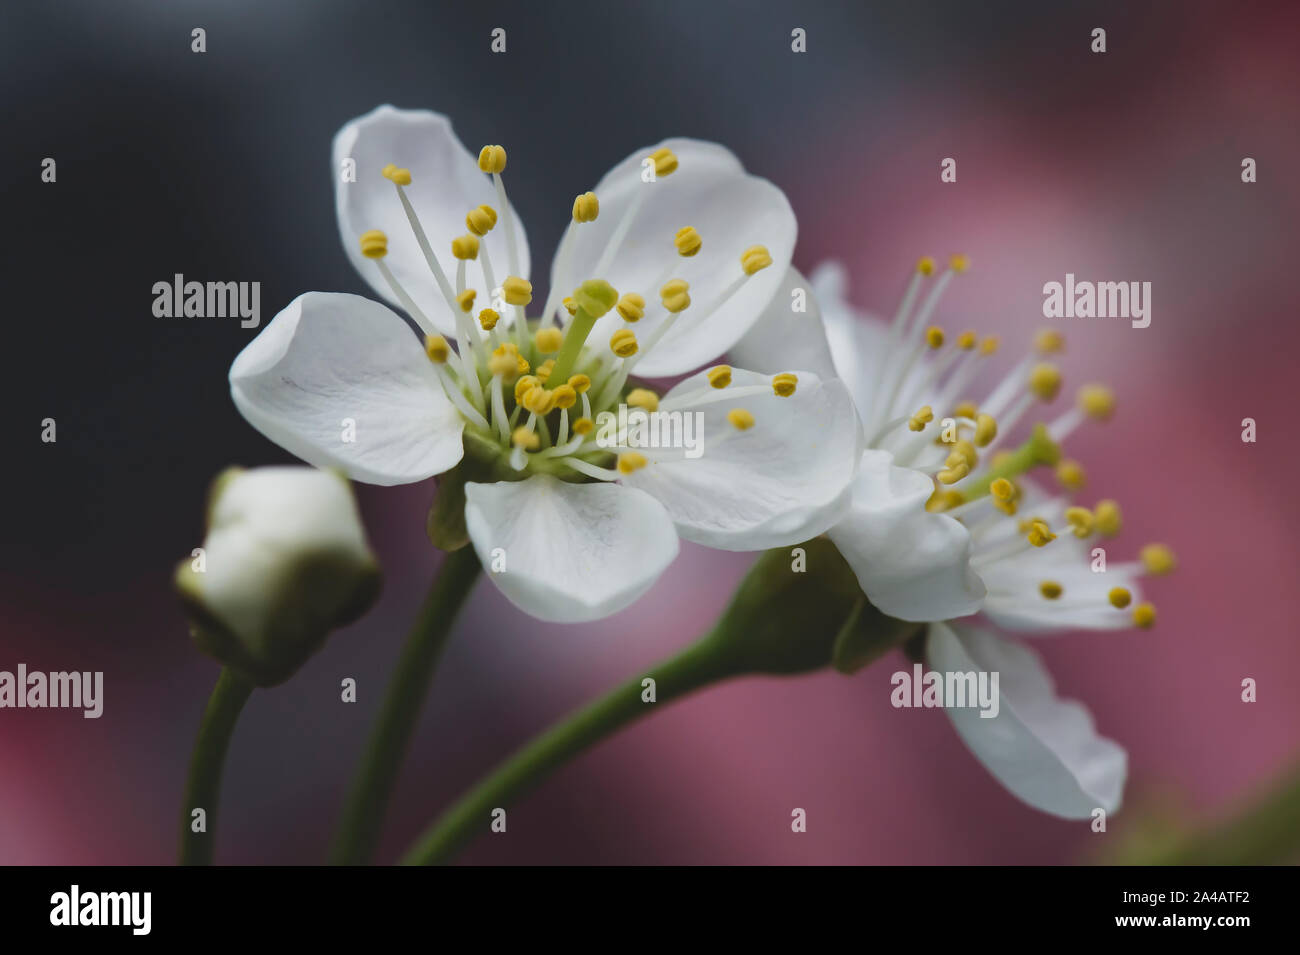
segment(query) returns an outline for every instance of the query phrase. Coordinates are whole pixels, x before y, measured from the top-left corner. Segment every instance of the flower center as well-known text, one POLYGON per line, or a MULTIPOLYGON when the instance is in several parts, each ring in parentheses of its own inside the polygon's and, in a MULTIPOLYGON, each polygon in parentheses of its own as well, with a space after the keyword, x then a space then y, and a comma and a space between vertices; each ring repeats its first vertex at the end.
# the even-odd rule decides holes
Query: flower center
MULTIPOLYGON (((539 317, 530 321, 525 311, 534 296, 531 284, 520 276, 513 218, 502 175, 508 160, 503 146, 490 145, 480 151, 479 168, 492 176, 500 211, 483 204, 466 215, 467 234, 451 239, 451 253, 457 264, 453 278, 445 272, 404 189, 413 183, 409 170, 390 164, 381 171, 393 184, 413 234, 441 294, 456 319, 456 334, 441 335, 385 263, 389 237, 375 229, 360 236, 361 253, 372 260, 396 297, 426 335, 426 350, 445 393, 462 415, 474 437, 465 447, 505 457, 515 473, 544 472, 572 481, 615 480, 647 465, 649 452, 618 452, 596 432, 596 419, 623 403, 647 415, 659 410, 659 395, 642 387, 626 393, 633 370, 689 310, 688 321, 706 322, 749 278, 773 262, 766 248, 757 244, 740 253, 738 272, 714 300, 693 308, 688 282, 673 276, 680 260, 699 256, 705 240, 695 228, 683 225, 673 236, 660 279, 651 288, 619 294, 606 280, 591 277, 561 300, 562 289, 552 288, 539 317), (504 224, 509 275, 498 286, 484 239, 499 220, 504 224), (598 320, 613 310, 625 323, 604 343, 589 340, 598 320), (632 327, 647 315, 647 303, 657 296, 663 309, 656 326, 640 341, 632 327), (468 264, 477 263, 482 285, 471 285, 468 264), (472 315, 481 290, 488 305, 472 315)), ((575 230, 597 219, 601 211, 596 194, 587 191, 574 199, 571 218, 556 254, 557 274, 563 274, 571 252, 575 230)), ((598 275, 610 267, 650 190, 639 190, 625 210, 593 271, 598 275)), ((649 155, 660 178, 678 169, 678 158, 667 148, 649 155)), ((776 375, 771 386, 780 397, 794 394, 795 375, 776 375)), ((730 370, 721 365, 710 372, 712 388, 723 389, 730 383, 730 370)), ((754 426, 753 416, 741 409, 730 421, 739 432, 754 426)), ((730 389, 730 397, 743 397, 757 387, 730 389)), ((697 394, 671 402, 678 410, 697 394)))

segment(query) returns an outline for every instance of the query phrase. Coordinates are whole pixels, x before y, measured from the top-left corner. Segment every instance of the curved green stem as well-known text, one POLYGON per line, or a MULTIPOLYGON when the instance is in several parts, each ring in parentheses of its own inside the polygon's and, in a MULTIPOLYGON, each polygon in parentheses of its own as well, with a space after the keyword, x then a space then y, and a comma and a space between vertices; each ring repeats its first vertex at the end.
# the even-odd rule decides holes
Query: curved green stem
POLYGON ((447 555, 422 605, 401 654, 344 811, 331 854, 332 864, 354 865, 367 863, 379 838, 387 805, 417 718, 431 684, 454 619, 472 589, 481 567, 472 547, 466 546, 447 555))
POLYGON ((726 645, 706 638, 677 655, 626 682, 558 724, 524 747, 460 800, 420 837, 403 858, 401 863, 427 865, 445 863, 474 838, 489 828, 493 809, 507 806, 576 754, 641 717, 654 712, 659 705, 683 697, 694 690, 738 674, 739 668, 726 645), (643 701, 645 677, 654 679, 656 702, 643 701))
POLYGON ((185 865, 208 865, 212 863, 220 788, 225 758, 236 722, 255 685, 228 667, 222 670, 203 715, 191 760, 182 807, 180 837, 180 864, 185 865), (193 814, 194 809, 204 810, 202 831, 194 831, 195 820, 193 814))

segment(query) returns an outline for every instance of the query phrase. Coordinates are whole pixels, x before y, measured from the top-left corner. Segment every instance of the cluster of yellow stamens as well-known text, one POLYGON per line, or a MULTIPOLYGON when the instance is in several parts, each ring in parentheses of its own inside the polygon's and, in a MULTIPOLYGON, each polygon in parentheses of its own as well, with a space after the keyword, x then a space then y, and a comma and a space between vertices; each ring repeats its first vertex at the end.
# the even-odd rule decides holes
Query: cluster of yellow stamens
MULTIPOLYGON (((933 476, 934 488, 925 508, 963 520, 987 499, 995 511, 1015 517, 1024 505, 1020 477, 1038 467, 1051 468, 1061 488, 1075 493, 1087 482, 1082 463, 1062 457, 1061 442, 1084 421, 1108 422, 1117 406, 1113 392, 1103 385, 1089 384, 1079 388, 1074 405, 1052 423, 1034 425, 1031 437, 1015 450, 998 447, 1036 404, 1056 401, 1064 381, 1059 367, 1050 360, 1065 348, 1065 336, 1057 329, 1042 330, 1034 337, 1032 352, 992 391, 983 407, 969 399, 953 400, 976 373, 970 361, 998 352, 999 339, 967 330, 954 337, 927 322, 946 283, 970 266, 965 257, 955 256, 941 275, 933 258, 921 258, 892 325, 872 406, 873 421, 867 423, 870 444, 893 452, 896 465, 920 468, 933 476), (900 402, 938 395, 939 403, 921 405, 897 418, 900 402), (929 297, 921 297, 921 285, 933 281, 929 297)), ((1123 527, 1121 510, 1114 500, 1100 500, 1092 507, 1066 506, 1062 526, 1055 529, 1039 517, 1019 518, 1019 542, 998 546, 981 560, 994 560, 1017 553, 1019 549, 1047 547, 1062 532, 1079 539, 1116 537, 1123 527)), ((1142 550, 1141 565, 1148 574, 1168 573, 1176 565, 1171 551, 1162 545, 1150 545, 1142 550)), ((1043 599, 1058 601, 1066 591, 1060 581, 1044 580, 1037 587, 1043 599)), ((1153 625, 1155 608, 1144 603, 1131 610, 1135 625, 1153 625)), ((1111 592, 1111 603, 1123 610, 1132 602, 1127 590, 1122 605, 1111 592)))
MULTIPOLYGON (((478 450, 495 442, 516 470, 539 469, 572 480, 610 480, 633 473, 651 464, 655 457, 635 451, 615 452, 599 442, 596 419, 624 405, 641 413, 659 412, 661 396, 628 380, 633 367, 692 306, 689 282, 667 271, 657 294, 664 310, 640 340, 630 326, 646 318, 653 289, 620 293, 602 279, 588 279, 566 296, 554 288, 539 320, 526 318, 525 308, 533 302, 533 287, 521 272, 513 210, 505 194, 506 149, 488 144, 478 154, 478 169, 489 175, 498 202, 472 207, 465 215, 465 231, 448 242, 453 271, 444 271, 405 190, 413 185, 411 170, 389 163, 380 172, 392 185, 437 288, 455 322, 455 335, 440 334, 386 263, 390 240, 382 230, 365 231, 359 238, 361 255, 372 260, 397 299, 425 333, 425 350, 444 392, 461 414, 478 450), (497 283, 486 238, 502 223, 508 264, 504 278, 497 283), (596 322, 612 311, 627 324, 611 333, 606 350, 587 340, 596 322), (471 268, 483 274, 476 289, 466 274, 471 268), (490 306, 474 311, 477 301, 490 306)), ((739 253, 740 272, 698 320, 703 321, 752 276, 773 263, 767 248, 754 244, 739 253)), ((555 256, 561 267, 574 230, 598 220, 602 205, 593 191, 574 197, 568 229, 555 256)), ((708 259, 702 234, 687 224, 671 235, 674 264, 708 259)), ((610 261, 648 192, 635 196, 601 261, 610 261)), ((677 155, 663 147, 648 156, 656 177, 669 176, 680 167, 677 155)), ((756 426, 753 413, 738 406, 727 414, 728 423, 741 432, 756 426)), ((773 393, 784 398, 796 393, 797 379, 792 373, 772 377, 773 393)), ((732 370, 720 365, 708 374, 710 388, 728 388, 732 370)))

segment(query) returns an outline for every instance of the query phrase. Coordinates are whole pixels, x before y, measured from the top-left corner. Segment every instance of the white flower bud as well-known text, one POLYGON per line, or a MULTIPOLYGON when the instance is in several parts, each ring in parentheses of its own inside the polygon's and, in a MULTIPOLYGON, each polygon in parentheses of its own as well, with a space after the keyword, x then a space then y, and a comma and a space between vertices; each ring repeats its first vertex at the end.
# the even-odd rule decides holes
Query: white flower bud
POLYGON ((209 501, 207 534, 201 561, 186 559, 178 567, 174 581, 191 620, 191 633, 199 648, 265 687, 288 679, 322 644, 330 631, 358 619, 372 604, 380 591, 380 569, 367 544, 351 489, 345 478, 335 473, 304 467, 270 467, 251 470, 228 469, 214 481, 209 501))

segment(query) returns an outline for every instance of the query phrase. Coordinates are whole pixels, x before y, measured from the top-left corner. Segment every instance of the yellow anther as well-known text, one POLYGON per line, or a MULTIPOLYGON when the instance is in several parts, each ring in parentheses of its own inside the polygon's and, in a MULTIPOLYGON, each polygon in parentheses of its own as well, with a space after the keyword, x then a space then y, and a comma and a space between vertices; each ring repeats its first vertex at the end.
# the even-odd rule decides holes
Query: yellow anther
POLYGON ((1128 607, 1131 602, 1132 598, 1130 591, 1125 588, 1116 586, 1110 589, 1108 593, 1108 599, 1111 605, 1118 609, 1124 609, 1128 607))
POLYGON ((529 373, 530 366, 527 360, 522 355, 516 355, 517 360, 516 365, 517 374, 521 375, 529 373))
POLYGON ((962 492, 950 489, 936 489, 926 503, 926 510, 930 512, 942 512, 959 506, 965 502, 965 498, 962 492))
POLYGON ((1104 537, 1113 537, 1119 534, 1122 528, 1122 516, 1118 503, 1111 499, 1106 499, 1098 502, 1094 510, 1095 525, 1098 532, 1104 537))
POLYGON ((960 418, 975 419, 978 411, 978 407, 974 401, 969 400, 965 400, 956 405, 953 410, 953 417, 960 418))
POLYGON ((659 399, 657 394, 649 389, 637 388, 628 393, 625 404, 651 412, 658 411, 659 399))
POLYGON ((477 236, 484 236, 493 229, 497 221, 497 213, 491 206, 481 205, 467 212, 466 219, 466 226, 469 231, 477 236))
POLYGON ((775 375, 772 379, 772 385, 775 394, 780 397, 789 397, 795 393, 798 381, 797 376, 793 373, 782 373, 775 375))
POLYGON ((1064 335, 1058 329, 1041 329, 1034 337, 1034 347, 1040 354, 1054 354, 1060 352, 1064 349, 1065 341, 1064 335))
POLYGON ((451 354, 451 350, 446 338, 440 335, 426 336, 425 345, 426 354, 433 362, 441 364, 446 362, 451 354))
POLYGON ((673 313, 679 313, 689 307, 691 300, 688 293, 689 284, 681 279, 674 279, 661 286, 660 293, 662 304, 667 310, 673 313))
POLYGON ((453 256, 459 260, 475 260, 479 252, 479 238, 471 232, 452 240, 451 247, 453 256))
POLYGON ((494 309, 486 308, 479 312, 478 319, 480 325, 484 330, 489 331, 493 329, 499 321, 500 316, 494 309))
POLYGON ((572 211, 573 220, 578 223, 584 223, 596 220, 599 212, 599 203, 596 195, 589 191, 576 197, 573 204, 572 211))
POLYGON ((1143 603, 1135 607, 1132 614, 1133 620, 1136 626, 1143 629, 1149 629, 1154 626, 1156 619, 1156 610, 1153 604, 1149 603, 1143 603))
POLYGON ((648 462, 645 456, 637 452, 625 452, 618 457, 617 467, 620 473, 628 475, 645 467, 648 462))
POLYGON ((675 233, 674 244, 679 255, 686 257, 691 257, 697 254, 702 246, 702 240, 695 228, 690 226, 684 226, 675 233))
POLYGON ((621 297, 616 307, 617 311, 624 320, 630 323, 635 323, 644 317, 645 307, 645 299, 637 293, 627 293, 621 297))
POLYGON ((561 409, 567 409, 573 406, 577 401, 577 393, 573 387, 567 384, 560 384, 553 392, 555 407, 561 409))
POLYGON ((979 460, 977 452, 973 444, 969 440, 961 439, 953 444, 953 449, 949 456, 949 467, 951 467, 955 455, 957 460, 964 461, 969 470, 977 466, 979 460))
POLYGON ((573 293, 573 297, 578 306, 589 316, 597 319, 603 316, 613 308, 619 299, 618 293, 611 284, 602 279, 587 279, 573 293))
POLYGON ((772 264, 772 259, 767 247, 760 245, 755 245, 745 250, 741 256, 742 268, 746 275, 751 276, 772 264))
POLYGON ((554 393, 539 384, 534 386, 526 391, 523 397, 523 405, 526 410, 538 415, 548 414, 555 407, 555 398, 554 393))
POLYGON ((1075 536, 1079 538, 1085 538, 1092 533, 1095 522, 1094 515, 1085 507, 1072 506, 1067 508, 1064 515, 1075 536))
POLYGON ((360 248, 363 256, 374 259, 384 258, 387 253, 387 236, 382 230, 370 230, 361 234, 359 238, 360 248))
POLYGON ((924 430, 925 426, 934 419, 934 415, 931 406, 925 404, 913 414, 909 419, 908 424, 909 430, 916 432, 924 430))
POLYGON ((560 329, 552 326, 548 326, 538 330, 534 338, 534 343, 539 353, 544 354, 553 354, 558 353, 563 343, 564 335, 560 329))
POLYGON ((411 184, 412 178, 409 169, 395 166, 394 164, 387 164, 381 171, 383 176, 398 185, 406 186, 411 184))
POLYGON ((1033 547, 1043 547, 1058 536, 1052 532, 1048 524, 1040 518, 1031 519, 1027 536, 1027 540, 1033 547))
POLYGON ((487 145, 481 149, 478 160, 480 170, 487 173, 502 173, 506 167, 507 157, 505 149, 499 145, 487 145))
POLYGON ((502 287, 505 300, 508 304, 518 306, 525 306, 532 301, 532 287, 530 282, 522 278, 514 276, 509 276, 504 281, 502 287))
POLYGON ((585 436, 593 431, 595 427, 594 421, 590 418, 585 417, 581 417, 573 422, 572 429, 576 435, 585 436))
POLYGON ((1097 384, 1089 384, 1080 388, 1077 395, 1078 406, 1090 418, 1100 421, 1107 421, 1113 416, 1115 408, 1115 397, 1111 389, 1103 385, 1097 384))
POLYGON ((966 462, 958 455, 954 461, 955 452, 948 459, 946 468, 938 472, 936 476, 940 483, 947 485, 955 484, 970 474, 970 469, 966 462))
POLYGON ((989 491, 993 498, 999 501, 1008 502, 1014 499, 1016 495, 1016 489, 1012 482, 1005 478, 996 478, 989 484, 989 491))
POLYGON ((1148 573, 1155 575, 1163 575, 1172 572, 1176 567, 1176 559, 1171 549, 1165 544, 1153 543, 1143 547, 1140 552, 1140 558, 1148 573))
POLYGON ((921 275, 928 276, 933 273, 935 266, 935 262, 932 257, 926 256, 919 259, 917 265, 917 270, 921 275))
POLYGON ((732 378, 732 370, 730 366, 726 365, 720 365, 709 369, 706 373, 706 377, 711 387, 718 389, 726 388, 731 382, 732 378))
POLYGON ((544 383, 549 379, 550 375, 553 370, 555 363, 555 359, 547 359, 536 368, 534 372, 539 381, 544 383))
POLYGON ((525 426, 518 426, 512 433, 511 439, 514 446, 530 451, 536 450, 540 444, 539 436, 534 432, 525 426))
POLYGON ((457 302, 462 311, 467 313, 471 312, 476 298, 476 291, 473 289, 466 289, 457 296, 457 302))
POLYGON ((940 327, 929 327, 925 333, 925 339, 928 347, 932 349, 938 349, 944 344, 945 338, 945 333, 940 327))
POLYGON ((1059 368, 1049 363, 1041 363, 1036 365, 1031 369, 1028 386, 1030 391, 1043 402, 1050 402, 1055 399, 1060 389, 1062 377, 1059 368))
POLYGON ((585 374, 575 374, 569 378, 567 384, 575 390, 578 394, 582 394, 586 392, 590 389, 592 383, 590 377, 585 374))
POLYGON ((976 424, 974 438, 974 442, 977 447, 986 447, 997 437, 997 421, 989 414, 981 413, 976 416, 976 424))
POLYGON ((659 148, 648 157, 654 161, 656 177, 667 176, 678 168, 678 160, 674 153, 667 148, 659 148))
POLYGON ((621 329, 612 335, 609 344, 613 353, 619 357, 624 358, 632 357, 638 351, 638 345, 635 334, 630 329, 621 329))
POLYGON ((973 331, 967 331, 960 334, 956 343, 959 349, 968 351, 974 349, 978 341, 978 335, 973 331))
POLYGON ((951 256, 949 263, 953 272, 960 274, 966 272, 970 266, 970 259, 965 255, 960 254, 951 256))
POLYGON ((567 296, 562 299, 562 304, 570 315, 571 316, 575 315, 577 310, 577 303, 571 296, 567 296))
POLYGON ((743 408, 734 408, 727 413, 727 419, 737 430, 744 431, 753 427, 755 423, 755 419, 752 413, 743 408))
POLYGON ((495 376, 499 376, 507 382, 514 381, 519 373, 517 356, 513 354, 498 354, 494 353, 488 359, 488 368, 490 373, 495 376))
POLYGON ((1039 590, 1042 596, 1047 599, 1052 600, 1058 599, 1064 592, 1063 586, 1058 582, 1050 580, 1045 580, 1040 583, 1039 590))
POLYGON ((1078 490, 1085 484, 1086 478, 1085 471, 1080 463, 1070 458, 1059 463, 1056 469, 1056 478, 1064 489, 1072 491, 1078 490))
POLYGON ((996 336, 986 336, 980 343, 979 350, 981 355, 988 356, 994 354, 998 350, 1000 343, 1000 339, 996 336))
POLYGON ((526 374, 520 377, 515 385, 514 392, 515 399, 517 403, 522 404, 524 395, 533 388, 538 386, 540 382, 535 376, 526 374))

